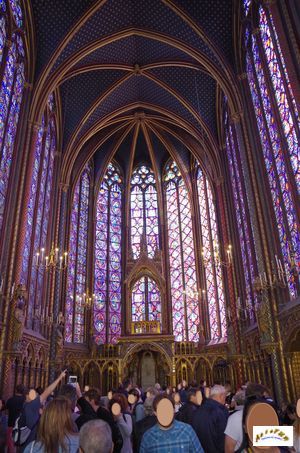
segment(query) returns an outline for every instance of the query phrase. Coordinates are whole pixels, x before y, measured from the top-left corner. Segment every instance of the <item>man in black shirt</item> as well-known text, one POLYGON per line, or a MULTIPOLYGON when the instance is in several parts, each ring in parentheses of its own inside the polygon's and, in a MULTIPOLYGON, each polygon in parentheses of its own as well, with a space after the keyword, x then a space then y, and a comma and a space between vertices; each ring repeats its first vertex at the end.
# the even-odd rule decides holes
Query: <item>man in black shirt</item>
POLYGON ((21 384, 16 386, 15 393, 13 397, 9 398, 6 404, 6 407, 8 411, 8 419, 7 442, 7 453, 15 453, 15 448, 14 443, 12 439, 12 430, 15 424, 15 423, 21 412, 25 401, 25 387, 21 384))
POLYGON ((192 425, 196 411, 198 410, 201 403, 202 398, 202 394, 199 388, 190 388, 187 393, 187 403, 182 406, 179 410, 176 415, 176 419, 179 421, 192 425))
POLYGON ((78 398, 77 405, 81 410, 79 417, 75 421, 79 431, 83 425, 89 421, 97 419, 101 419, 108 423, 111 429, 112 433, 112 439, 114 444, 114 448, 113 453, 119 453, 121 450, 123 445, 123 441, 121 433, 118 427, 113 418, 112 414, 106 409, 100 406, 100 396, 99 392, 95 389, 92 388, 85 392, 84 397, 78 398))
POLYGON ((224 433, 228 419, 229 413, 225 406, 226 391, 224 387, 220 385, 216 385, 211 389, 210 396, 199 408, 195 413, 192 425, 198 437, 203 448, 206 453, 224 453, 225 436, 224 433))

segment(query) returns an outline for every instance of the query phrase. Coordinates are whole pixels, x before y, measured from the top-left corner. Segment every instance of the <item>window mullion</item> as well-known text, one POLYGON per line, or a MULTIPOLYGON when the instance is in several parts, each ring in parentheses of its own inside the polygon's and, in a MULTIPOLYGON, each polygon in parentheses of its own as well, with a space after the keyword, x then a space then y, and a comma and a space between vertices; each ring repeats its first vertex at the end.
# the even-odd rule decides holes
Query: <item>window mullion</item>
POLYGON ((179 222, 179 233, 180 243, 181 265, 182 279, 183 289, 183 293, 184 311, 185 331, 185 335, 183 336, 183 340, 185 341, 189 341, 188 330, 187 308, 186 293, 186 285, 184 269, 184 262, 183 247, 181 221, 180 201, 179 186, 181 180, 179 180, 176 184, 177 205, 177 209, 179 222))
POLYGON ((111 241, 110 232, 110 224, 111 208, 110 210, 111 204, 111 186, 108 185, 107 209, 107 239, 106 268, 106 302, 105 300, 106 306, 106 342, 109 343, 109 298, 109 293, 110 273, 110 267, 109 269, 110 261, 110 239, 111 241))
MULTIPOLYGON (((74 283, 74 291, 73 295, 74 299, 73 317, 72 322, 72 342, 74 342, 75 319, 76 315, 77 303, 77 296, 76 298, 78 279, 77 273, 78 267, 78 256, 79 242, 80 230, 81 216, 82 194, 82 188, 83 180, 82 175, 79 180, 79 194, 78 207, 77 228, 76 234, 75 265, 75 270, 74 274, 75 278, 74 283)), ((75 190, 76 192, 76 187, 75 190)))

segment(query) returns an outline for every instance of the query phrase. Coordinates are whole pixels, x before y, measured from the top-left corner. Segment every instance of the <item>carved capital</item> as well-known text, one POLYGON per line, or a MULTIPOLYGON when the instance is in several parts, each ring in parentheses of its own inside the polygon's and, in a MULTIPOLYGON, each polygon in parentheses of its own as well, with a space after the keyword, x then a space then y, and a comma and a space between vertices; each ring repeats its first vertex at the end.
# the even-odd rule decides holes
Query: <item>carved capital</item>
POLYGON ((274 353, 275 353, 279 346, 278 343, 261 343, 261 349, 266 352, 266 353, 270 355, 274 353))
POLYGON ((63 192, 67 192, 69 188, 69 185, 61 182, 59 183, 59 187, 63 192))
POLYGON ((34 85, 26 81, 24 83, 24 88, 30 90, 32 90, 33 86, 34 85))
POLYGON ((220 186, 224 184, 224 179, 221 175, 220 177, 216 178, 214 181, 216 185, 216 186, 220 186))
POLYGON ((238 80, 243 80, 247 79, 247 73, 245 72, 243 73, 238 75, 238 80))
POLYGON ((38 132, 40 130, 41 126, 41 124, 37 122, 31 122, 32 127, 35 132, 38 132))
POLYGON ((231 122, 235 124, 240 123, 243 115, 243 111, 236 111, 238 112, 233 112, 230 117, 231 122))

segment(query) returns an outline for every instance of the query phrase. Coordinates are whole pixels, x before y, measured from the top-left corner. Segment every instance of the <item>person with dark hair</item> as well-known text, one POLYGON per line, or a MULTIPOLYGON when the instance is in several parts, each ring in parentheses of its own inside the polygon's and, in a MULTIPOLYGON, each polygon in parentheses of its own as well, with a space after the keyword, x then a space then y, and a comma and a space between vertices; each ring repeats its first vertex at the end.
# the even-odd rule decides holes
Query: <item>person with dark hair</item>
POLYGON ((168 427, 160 425, 159 421, 153 427, 146 431, 143 436, 140 448, 140 453, 152 453, 175 452, 180 451, 186 453, 205 453, 192 427, 175 419, 175 407, 173 399, 163 394, 159 394, 154 398, 153 405, 154 414, 156 415, 157 413, 158 404, 164 399, 168 399, 173 404, 173 419, 171 423, 168 427))
POLYGON ((37 439, 28 444, 23 453, 51 453, 58 452, 77 453, 79 446, 79 437, 74 430, 74 424, 71 417, 71 404, 69 400, 63 397, 58 397, 51 401, 46 407, 43 412, 38 426, 37 439))
POLYGON ((121 433, 110 412, 99 404, 101 398, 98 389, 90 388, 86 393, 85 391, 84 397, 79 398, 77 402, 78 406, 81 410, 79 417, 75 421, 77 426, 80 431, 84 424, 92 420, 100 419, 108 423, 110 427, 112 433, 112 437, 114 445, 114 453, 118 453, 122 450, 123 442, 121 433))
POLYGON ((66 375, 66 371, 63 371, 55 381, 47 387, 41 395, 38 395, 34 389, 28 390, 26 393, 26 400, 22 410, 21 417, 21 426, 27 426, 31 431, 28 438, 25 443, 21 446, 20 451, 23 452, 27 445, 36 439, 37 428, 41 413, 44 405, 47 399, 56 388, 61 381, 66 375))
POLYGON ((8 412, 8 427, 6 435, 6 439, 7 453, 15 453, 15 448, 12 437, 12 431, 16 421, 20 414, 25 401, 25 389, 24 385, 20 384, 16 386, 16 387, 14 396, 8 399, 6 403, 6 408, 8 412))
POLYGON ((226 396, 225 403, 227 408, 229 409, 231 405, 232 397, 233 399, 234 393, 232 391, 231 383, 230 381, 226 381, 225 384, 226 396))
POLYGON ((140 390, 137 388, 133 388, 128 392, 128 396, 132 395, 136 398, 136 402, 130 406, 130 413, 132 414, 133 420, 134 423, 139 421, 144 418, 145 414, 144 413, 144 407, 142 399, 140 390))
POLYGON ((198 410, 200 405, 199 402, 199 397, 198 393, 201 393, 200 389, 196 388, 190 388, 187 393, 187 403, 182 406, 179 410, 176 415, 176 419, 179 421, 192 425, 193 420, 195 416, 196 411, 198 410))
MULTIPOLYGON (((246 426, 247 416, 251 407, 258 403, 263 403, 268 404, 274 408, 273 405, 268 402, 264 396, 260 397, 261 396, 252 395, 247 398, 244 406, 242 422, 243 438, 242 442, 239 448, 235 451, 239 453, 243 453, 245 451, 251 453, 255 451, 260 451, 254 448, 250 438, 246 430, 246 426)), ((271 451, 274 453, 281 453, 288 452, 291 450, 285 447, 273 447, 271 451)))
POLYGON ((119 415, 114 415, 112 414, 114 418, 121 433, 123 440, 123 445, 121 453, 132 453, 131 434, 132 436, 133 427, 132 416, 128 412, 128 402, 125 396, 126 395, 115 393, 109 403, 109 408, 112 413, 112 406, 116 403, 120 404, 121 411, 119 415))
POLYGON ((245 397, 244 408, 233 413, 228 419, 225 431, 225 453, 232 453, 238 450, 242 444, 243 438, 243 427, 242 422, 243 414, 246 402, 250 399, 264 398, 263 397, 266 388, 263 385, 249 382, 245 390, 245 397))
POLYGON ((224 443, 225 437, 224 432, 229 414, 225 406, 225 402, 226 392, 224 387, 220 385, 214 385, 210 391, 210 396, 199 408, 195 413, 192 425, 195 430, 202 445, 206 453, 220 453, 224 452, 224 443))
POLYGON ((128 397, 129 392, 132 388, 132 384, 130 380, 129 379, 125 379, 122 384, 122 390, 118 393, 121 393, 125 395, 126 397, 127 399, 128 397))
POLYGON ((141 442, 143 435, 146 431, 152 427, 157 423, 157 419, 153 409, 153 402, 156 395, 154 397, 154 387, 153 389, 153 393, 150 393, 149 397, 147 397, 144 403, 144 418, 134 424, 134 430, 133 443, 134 451, 138 452, 140 447, 141 442))
POLYGON ((38 395, 41 395, 43 392, 43 388, 40 386, 38 386, 35 390, 38 395))
POLYGON ((112 433, 109 424, 104 421, 99 419, 95 419, 88 422, 83 425, 79 433, 80 453, 111 453, 113 450, 112 433))

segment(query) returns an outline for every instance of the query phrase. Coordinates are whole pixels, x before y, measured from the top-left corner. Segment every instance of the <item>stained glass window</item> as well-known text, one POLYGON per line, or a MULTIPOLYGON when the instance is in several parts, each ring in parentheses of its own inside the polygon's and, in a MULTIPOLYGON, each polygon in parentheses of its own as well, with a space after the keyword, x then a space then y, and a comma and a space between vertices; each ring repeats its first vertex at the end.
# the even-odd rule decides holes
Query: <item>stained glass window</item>
POLYGON ((3 221, 6 197, 8 188, 15 141, 25 81, 24 77, 24 62, 25 56, 22 37, 15 33, 11 36, 11 42, 3 62, 2 58, 5 53, 4 47, 7 37, 5 17, 0 17, 0 69, 4 71, 0 91, 0 233, 3 221))
POLYGON ((253 0, 242 0, 243 2, 243 4, 245 16, 247 16, 251 5, 251 1, 253 0))
POLYGON ((48 233, 51 196, 53 189, 54 158, 56 150, 56 130, 54 113, 52 111, 48 103, 42 119, 42 123, 38 131, 35 147, 35 156, 31 179, 31 187, 27 213, 27 221, 22 266, 21 280, 29 289, 29 297, 27 313, 27 328, 33 328, 33 312, 35 308, 40 308, 41 305, 45 273, 43 269, 36 267, 34 261, 30 262, 30 257, 34 255, 43 248, 49 249, 47 237, 48 233))
POLYGON ((152 279, 147 276, 142 276, 134 285, 132 291, 132 322, 143 321, 161 321, 161 303, 160 292, 156 282, 152 279))
POLYGON ((247 29, 246 38, 247 53, 246 58, 247 74, 256 117, 273 204, 278 231, 280 244, 285 268, 289 275, 288 281, 289 291, 292 298, 296 297, 298 292, 298 285, 291 269, 291 254, 295 257, 297 262, 300 251, 300 240, 296 214, 295 195, 292 190, 293 183, 299 186, 299 170, 300 154, 295 124, 293 120, 298 116, 293 100, 288 104, 288 100, 291 96, 291 89, 286 73, 281 71, 285 64, 280 60, 281 52, 277 47, 276 36, 274 41, 271 31, 269 27, 272 23, 268 22, 264 10, 260 8, 260 24, 261 36, 253 35, 247 29), (265 53, 260 52, 259 43, 261 38, 265 53), (289 159, 294 172, 288 171, 289 159), (276 109, 277 109, 281 122, 277 121, 276 109), (285 136, 286 142, 282 139, 281 130, 285 136), (273 94, 277 100, 273 104, 273 94))
POLYGON ((85 323, 85 296, 87 289, 87 256, 88 234, 88 225, 90 193, 91 167, 87 165, 76 185, 73 198, 70 227, 69 246, 69 252, 67 286, 66 306, 65 315, 65 342, 84 343, 85 323))
POLYGON ((175 341, 199 341, 199 328, 198 330, 200 316, 196 274, 194 247, 194 242, 191 211, 189 196, 185 183, 175 162, 169 162, 165 170, 164 181, 165 193, 167 205, 167 224, 169 251, 172 306, 173 328, 173 333, 175 337, 175 341))
POLYGON ((143 235, 146 239, 148 257, 153 258, 157 249, 159 248, 158 229, 159 220, 158 219, 158 210, 156 184, 154 173, 149 167, 143 165, 139 167, 133 172, 131 180, 131 245, 134 259, 138 258, 140 254, 141 239, 143 235))
POLYGON ((211 187, 209 182, 198 164, 197 175, 197 184, 200 213, 200 225, 202 249, 206 286, 206 300, 208 307, 210 330, 210 340, 219 340, 226 337, 227 334, 225 310, 225 300, 221 267, 214 259, 216 248, 218 248, 218 232, 215 209, 211 187))
POLYGON ((272 18, 271 14, 268 14, 262 7, 259 9, 260 17, 260 24, 261 36, 266 58, 268 65, 271 79, 283 130, 288 148, 290 159, 299 193, 300 193, 300 158, 299 133, 299 114, 287 73, 285 64, 279 42, 272 18))
POLYGON ((95 335, 94 339, 97 344, 110 343, 115 343, 118 339, 121 333, 121 280, 122 276, 121 265, 122 251, 121 253, 122 231, 122 198, 123 184, 121 175, 119 169, 114 164, 110 163, 100 187, 97 198, 96 219, 95 256, 94 291, 95 295, 94 306, 94 323, 95 335))
POLYGON ((22 11, 19 0, 9 0, 11 10, 16 24, 18 28, 22 27, 22 11))
POLYGON ((225 119, 226 137, 226 150, 229 167, 233 198, 240 245, 244 279, 245 283, 245 290, 244 295, 240 294, 241 302, 241 307, 245 310, 243 320, 252 322, 255 321, 255 312, 254 307, 257 297, 253 292, 253 286, 256 274, 253 240, 252 233, 247 214, 247 200, 246 191, 243 182, 244 178, 239 154, 238 145, 235 134, 234 126, 229 124, 229 119, 226 111, 225 119))

